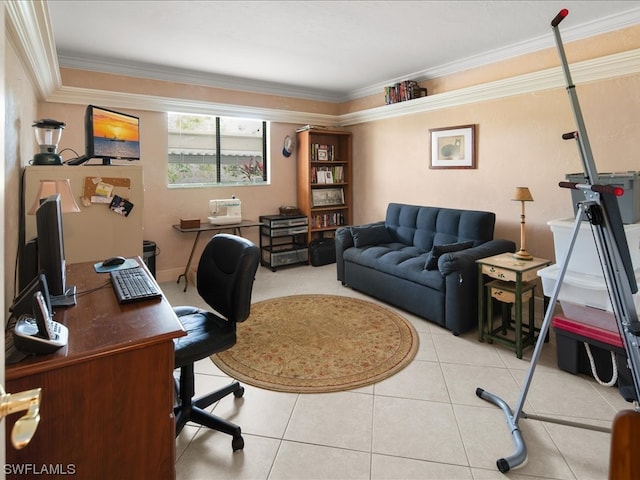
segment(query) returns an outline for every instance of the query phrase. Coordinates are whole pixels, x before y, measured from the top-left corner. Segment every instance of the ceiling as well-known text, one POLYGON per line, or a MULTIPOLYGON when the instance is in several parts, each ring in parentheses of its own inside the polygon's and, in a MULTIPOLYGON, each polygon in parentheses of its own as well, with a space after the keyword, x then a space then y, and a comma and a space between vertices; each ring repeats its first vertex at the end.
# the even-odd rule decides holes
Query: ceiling
POLYGON ((408 79, 423 80, 455 72, 555 45, 550 22, 563 7, 569 9, 569 15, 559 27, 565 42, 640 23, 640 1, 328 1, 161 1, 49 0, 48 5, 59 65, 143 77, 329 101, 342 101, 380 92, 385 85, 408 79))

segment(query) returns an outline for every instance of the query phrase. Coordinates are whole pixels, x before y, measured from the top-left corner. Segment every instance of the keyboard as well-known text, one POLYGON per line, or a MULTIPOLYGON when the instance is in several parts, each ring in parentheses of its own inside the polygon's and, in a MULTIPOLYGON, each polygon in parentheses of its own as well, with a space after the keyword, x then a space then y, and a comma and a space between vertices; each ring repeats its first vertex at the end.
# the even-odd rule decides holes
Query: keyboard
POLYGON ((146 300, 161 297, 161 292, 155 282, 141 266, 137 266, 132 268, 110 271, 112 287, 120 304, 123 304, 146 300))

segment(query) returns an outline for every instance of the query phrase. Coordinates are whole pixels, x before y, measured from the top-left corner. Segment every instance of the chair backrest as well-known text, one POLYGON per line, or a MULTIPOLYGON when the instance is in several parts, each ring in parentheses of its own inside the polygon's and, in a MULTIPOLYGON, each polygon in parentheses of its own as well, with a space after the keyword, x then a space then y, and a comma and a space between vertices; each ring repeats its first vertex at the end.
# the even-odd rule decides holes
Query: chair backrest
POLYGON ((259 248, 252 242, 239 236, 227 234, 218 234, 213 236, 204 249, 199 262, 197 273, 197 288, 198 292, 205 302, 219 314, 233 322, 241 322, 247 319, 250 312, 252 288, 260 257, 259 248))

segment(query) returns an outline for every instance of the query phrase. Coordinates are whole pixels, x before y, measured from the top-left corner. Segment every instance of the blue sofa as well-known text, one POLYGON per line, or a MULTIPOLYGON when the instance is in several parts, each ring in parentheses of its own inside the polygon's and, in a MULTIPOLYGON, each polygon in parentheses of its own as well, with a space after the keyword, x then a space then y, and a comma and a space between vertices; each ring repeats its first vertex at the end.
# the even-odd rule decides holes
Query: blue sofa
POLYGON ((457 335, 478 327, 478 272, 476 260, 497 254, 515 251, 515 243, 509 240, 494 240, 495 213, 487 212, 389 203, 385 220, 365 225, 338 228, 335 236, 337 271, 337 278, 343 284, 436 323, 457 335))

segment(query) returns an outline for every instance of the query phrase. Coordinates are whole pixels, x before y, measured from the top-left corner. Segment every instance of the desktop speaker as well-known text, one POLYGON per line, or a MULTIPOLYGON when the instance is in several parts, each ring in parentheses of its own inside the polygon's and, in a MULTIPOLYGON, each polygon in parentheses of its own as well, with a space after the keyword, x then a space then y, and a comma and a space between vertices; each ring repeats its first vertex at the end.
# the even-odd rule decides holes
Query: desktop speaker
POLYGON ((33 279, 38 275, 38 258, 37 239, 35 238, 27 242, 22 249, 18 261, 18 291, 21 291, 28 286, 33 279))

